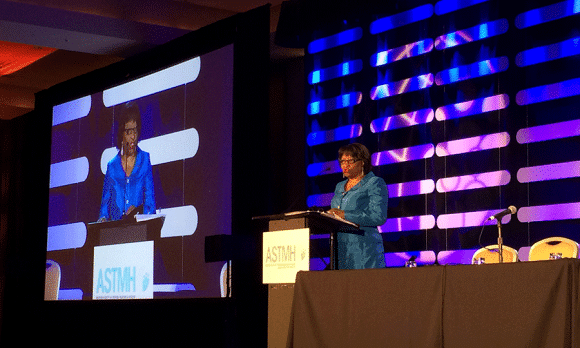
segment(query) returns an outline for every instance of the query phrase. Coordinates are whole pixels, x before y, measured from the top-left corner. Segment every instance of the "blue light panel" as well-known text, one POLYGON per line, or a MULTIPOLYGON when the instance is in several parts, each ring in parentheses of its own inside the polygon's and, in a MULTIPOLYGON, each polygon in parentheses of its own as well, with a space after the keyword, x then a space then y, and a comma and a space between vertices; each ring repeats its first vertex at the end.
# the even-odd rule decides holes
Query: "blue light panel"
POLYGON ((573 96, 580 95, 580 78, 577 78, 557 83, 535 87, 519 91, 516 95, 516 103, 519 105, 526 105, 573 96))
POLYGON ((337 97, 318 101, 312 102, 308 106, 308 111, 309 115, 313 115, 322 113, 347 107, 359 104, 362 100, 362 92, 353 92, 351 93, 344 94, 337 97))
POLYGON ((500 19, 495 21, 486 23, 462 30, 457 31, 436 37, 435 44, 436 49, 440 50, 488 38, 506 33, 509 27, 508 21, 505 19, 500 19))
POLYGON ((517 16, 515 20, 515 24, 518 29, 522 29, 556 20, 580 13, 580 0, 568 0, 562 2, 547 6, 525 12, 517 16))
POLYGON ((518 66, 523 67, 545 62, 561 58, 568 57, 580 54, 580 37, 574 38, 550 45, 538 47, 523 51, 517 54, 515 61, 518 66))
POLYGON ((312 41, 308 46, 308 52, 311 54, 317 53, 325 50, 343 45, 359 40, 362 36, 362 29, 359 27, 351 29, 330 36, 312 41))
POLYGON ((456 11, 467 7, 488 1, 489 0, 443 0, 436 3, 435 8, 435 13, 438 15, 442 15, 456 11))
POLYGON ((509 61, 507 57, 501 57, 499 58, 494 58, 467 65, 460 66, 450 69, 444 70, 436 74, 435 79, 435 83, 438 85, 443 85, 478 77, 489 75, 507 70, 509 65, 509 61))
POLYGON ((330 206, 332 198, 334 194, 335 193, 328 193, 326 194, 321 194, 311 195, 307 197, 307 206, 310 207, 323 207, 330 206))
POLYGON ((428 4, 413 9, 390 16, 378 19, 370 23, 370 30, 371 34, 376 34, 390 30, 409 24, 423 20, 428 18, 433 15, 433 5, 428 4))
POLYGON ((380 66, 404 59, 413 57, 421 55, 427 53, 431 52, 433 48, 433 39, 426 39, 399 47, 384 51, 378 52, 372 55, 370 62, 371 66, 375 67, 380 66))
POLYGON ((309 146, 313 146, 337 141, 350 139, 358 137, 362 134, 362 125, 358 124, 354 124, 337 128, 332 130, 316 132, 310 133, 307 137, 307 142, 309 146))
POLYGON ((316 70, 310 73, 308 77, 308 82, 312 85, 325 81, 336 78, 342 77, 356 73, 362 71, 362 60, 359 59, 355 60, 346 62, 330 67, 324 69, 316 70))
POLYGON ((399 81, 376 86, 371 89, 371 99, 375 100, 409 92, 423 89, 431 87, 433 83, 433 76, 430 72, 429 74, 420 75, 399 81))
POLYGON ((370 127, 372 133, 377 133, 400 128, 410 127, 415 125, 428 123, 432 121, 434 117, 434 109, 429 108, 398 115, 383 117, 376 119, 371 121, 370 127))
POLYGON ((338 160, 333 160, 335 161, 331 161, 319 163, 313 163, 307 166, 307 175, 310 177, 318 176, 341 172, 341 169, 338 160))

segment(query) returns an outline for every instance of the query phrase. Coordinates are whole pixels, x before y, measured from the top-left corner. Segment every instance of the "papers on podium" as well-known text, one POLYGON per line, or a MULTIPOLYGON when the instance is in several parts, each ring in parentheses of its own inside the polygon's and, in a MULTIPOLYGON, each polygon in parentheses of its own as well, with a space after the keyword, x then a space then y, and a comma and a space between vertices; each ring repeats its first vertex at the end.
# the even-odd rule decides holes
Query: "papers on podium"
POLYGON ((334 220, 340 221, 346 224, 356 228, 358 229, 360 227, 359 225, 344 219, 336 215, 323 211, 305 210, 307 211, 299 211, 284 213, 284 216, 292 216, 304 214, 319 214, 322 216, 330 218, 334 220))

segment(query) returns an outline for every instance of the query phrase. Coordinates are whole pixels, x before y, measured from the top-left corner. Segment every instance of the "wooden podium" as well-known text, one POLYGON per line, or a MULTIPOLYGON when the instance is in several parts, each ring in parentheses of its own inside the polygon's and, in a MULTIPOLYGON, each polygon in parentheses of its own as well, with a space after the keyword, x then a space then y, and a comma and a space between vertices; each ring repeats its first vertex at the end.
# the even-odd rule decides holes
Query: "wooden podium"
MULTIPOLYGON (((314 234, 330 234, 330 269, 337 269, 337 249, 336 236, 338 232, 353 233, 357 234, 361 233, 357 225, 347 221, 334 217, 327 213, 314 211, 302 211, 283 214, 255 217, 252 219, 267 219, 269 222, 268 232, 303 229, 308 228, 311 235, 314 234)), ((268 347, 286 347, 294 292, 294 283, 287 283, 279 284, 268 284, 268 347)))

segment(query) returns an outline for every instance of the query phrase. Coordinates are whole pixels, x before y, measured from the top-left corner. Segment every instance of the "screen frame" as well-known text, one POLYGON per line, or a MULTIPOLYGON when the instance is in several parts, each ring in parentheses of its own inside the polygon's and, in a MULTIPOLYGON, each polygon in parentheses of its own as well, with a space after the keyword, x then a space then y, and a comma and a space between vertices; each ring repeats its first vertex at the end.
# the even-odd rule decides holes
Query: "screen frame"
MULTIPOLYGON (((267 210, 266 203, 266 192, 254 189, 268 179, 265 169, 249 173, 246 168, 265 168, 264 163, 268 163, 267 143, 268 121, 269 10, 271 5, 266 5, 244 13, 238 14, 202 28, 140 54, 54 86, 37 94, 36 101, 35 118, 42 119, 42 128, 48 131, 49 144, 43 146, 45 159, 46 196, 37 198, 39 218, 48 223, 48 182, 50 163, 50 135, 51 127, 46 120, 52 120, 52 107, 83 96, 89 95, 144 76, 190 59, 232 44, 234 48, 234 67, 232 125, 232 181, 231 226, 232 236, 239 236, 256 242, 252 236, 251 217, 264 214, 267 210), (251 204, 247 203, 251 196, 251 204)), ((232 276, 233 285, 239 280, 240 289, 246 289, 238 292, 238 297, 251 296, 260 280, 255 277, 256 262, 241 261, 238 269, 232 276)), ((206 299, 176 299, 176 301, 202 301, 206 299)), ((252 252, 257 250, 254 244, 250 243, 252 252)), ((43 264, 46 256, 46 247, 43 251, 43 264)), ((46 232, 44 235, 44 246, 46 246, 46 232)), ((138 301, 161 301, 155 299, 138 301)), ((235 259, 231 267, 236 268, 235 259)))

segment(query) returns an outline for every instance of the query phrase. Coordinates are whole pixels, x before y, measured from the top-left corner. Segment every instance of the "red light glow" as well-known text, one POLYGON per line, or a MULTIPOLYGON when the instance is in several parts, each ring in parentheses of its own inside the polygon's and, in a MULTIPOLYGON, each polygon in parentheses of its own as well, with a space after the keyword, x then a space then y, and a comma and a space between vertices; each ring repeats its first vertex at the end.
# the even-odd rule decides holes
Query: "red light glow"
POLYGON ((31 64, 57 50, 56 49, 17 43, 5 42, 0 42, 0 76, 11 74, 31 64))

